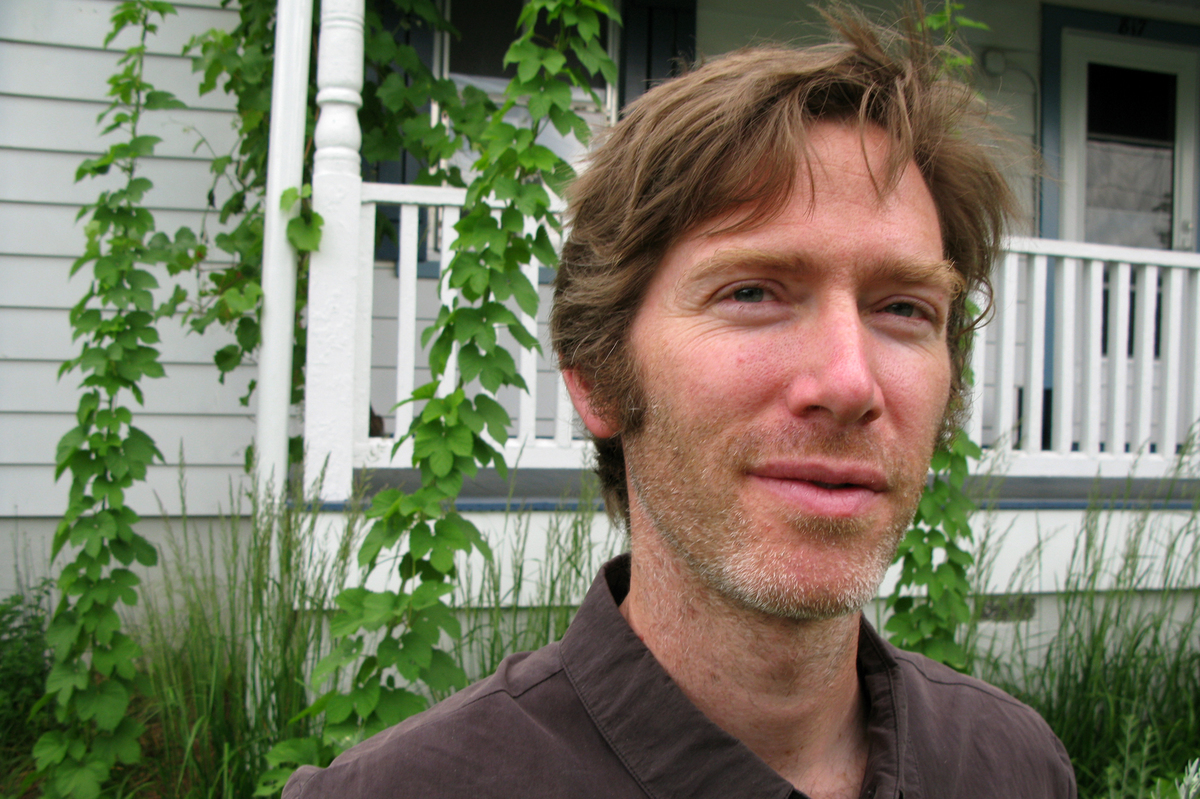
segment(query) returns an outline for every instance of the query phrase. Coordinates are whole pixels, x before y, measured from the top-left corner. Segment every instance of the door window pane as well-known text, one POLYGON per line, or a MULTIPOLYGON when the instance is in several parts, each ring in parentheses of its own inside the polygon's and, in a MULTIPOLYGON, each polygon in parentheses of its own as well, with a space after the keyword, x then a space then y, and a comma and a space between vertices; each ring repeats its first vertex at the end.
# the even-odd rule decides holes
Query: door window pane
POLYGON ((1088 65, 1088 110, 1085 239, 1090 242, 1162 249, 1171 249, 1173 191, 1176 75, 1092 63, 1088 65))

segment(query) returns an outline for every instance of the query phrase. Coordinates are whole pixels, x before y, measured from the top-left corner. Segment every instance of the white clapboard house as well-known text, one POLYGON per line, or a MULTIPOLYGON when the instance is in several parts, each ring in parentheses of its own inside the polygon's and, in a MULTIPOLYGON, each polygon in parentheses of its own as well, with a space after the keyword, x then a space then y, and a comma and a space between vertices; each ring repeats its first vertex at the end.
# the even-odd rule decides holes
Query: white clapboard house
MULTIPOLYGON (((977 380, 969 433, 989 450, 989 469, 1008 475, 994 499, 993 527, 1010 530, 1005 551, 1018 553, 1059 531, 1037 590, 1051 590, 1083 509, 1096 488, 1184 514, 1198 490, 1192 480, 1170 501, 1154 493, 1200 415, 1200 190, 1200 0, 968 0, 964 13, 991 26, 969 32, 981 92, 1006 111, 1001 124, 1045 154, 1044 175, 1013 174, 1032 221, 996 267, 996 312, 972 364, 977 380)), ((210 360, 223 334, 191 335, 168 323, 163 348, 168 377, 149 383, 138 423, 155 438, 167 459, 129 499, 154 529, 156 514, 216 516, 244 482, 243 453, 255 434, 269 465, 273 442, 288 427, 306 434, 308 485, 323 468, 320 499, 336 515, 359 477, 401 486, 413 480, 408 447, 392 454, 393 437, 405 431, 412 405, 393 411, 394 403, 428 378, 418 336, 436 309, 438 266, 462 192, 406 186, 403 164, 363 181, 356 152, 363 0, 323 0, 318 66, 322 127, 318 129, 313 201, 326 219, 325 240, 311 267, 307 407, 290 413, 270 396, 267 362, 240 368, 221 386, 210 360), (399 221, 400 244, 376 249, 370 234, 376 213, 399 221), (237 402, 255 376, 261 388, 248 408, 237 402)), ((65 505, 67 485, 53 480, 54 443, 73 423, 78 376, 55 377, 60 363, 73 355, 66 312, 81 294, 83 278, 66 276, 85 241, 74 214, 103 184, 71 182, 77 163, 100 148, 95 120, 118 55, 102 46, 114 0, 0 0, 0 530, 0 588, 12 581, 9 559, 36 564, 65 505)), ((193 34, 237 20, 218 0, 182 0, 149 44, 148 78, 187 102, 188 110, 155 113, 146 128, 164 140, 145 172, 157 185, 149 200, 162 228, 218 229, 206 207, 208 153, 227 151, 232 140, 230 100, 219 92, 201 97, 182 46, 193 34)), ((716 55, 753 42, 809 37, 807 5, 783 0, 624 0, 624 28, 609 27, 606 41, 620 68, 619 85, 602 87, 605 106, 585 109, 600 125, 682 58, 716 55)), ((516 425, 507 455, 518 467, 515 486, 485 474, 466 488, 460 506, 486 520, 512 497, 541 510, 571 499, 588 454, 551 361, 530 355, 520 362, 531 392, 506 398, 516 425)), ((493 90, 506 80, 500 62, 522 0, 454 0, 449 12, 463 39, 429 36, 421 44, 438 71, 493 90)), ((293 66, 280 84, 275 107, 302 95, 301 71, 293 66)), ((530 266, 548 300, 550 271, 530 266)), ((297 24, 293 49, 307 51, 306 26, 297 24)), ((280 0, 281 14, 303 13, 297 0, 280 0)), ((552 144, 573 156, 572 141, 552 144)))

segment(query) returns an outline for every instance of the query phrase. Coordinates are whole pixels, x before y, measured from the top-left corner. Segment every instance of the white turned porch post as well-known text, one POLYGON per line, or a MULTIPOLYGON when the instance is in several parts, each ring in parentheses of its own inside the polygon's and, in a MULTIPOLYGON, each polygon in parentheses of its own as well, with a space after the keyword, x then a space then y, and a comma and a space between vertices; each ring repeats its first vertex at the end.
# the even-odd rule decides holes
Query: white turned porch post
POLYGON ((278 0, 264 225, 262 341, 258 372, 258 399, 256 421, 256 474, 258 495, 268 502, 280 499, 286 491, 296 283, 296 254, 287 239, 286 226, 297 209, 287 214, 280 209, 280 197, 287 188, 299 187, 302 178, 311 32, 312 0, 278 0))
POLYGON ((313 209, 325 219, 321 244, 310 263, 305 423, 305 487, 324 502, 340 502, 349 498, 352 485, 354 356, 356 349, 356 324, 368 322, 356 319, 359 228, 362 186, 360 160, 361 133, 357 117, 363 77, 363 0, 323 0, 318 55, 318 102, 320 117, 316 128, 313 182, 313 209))

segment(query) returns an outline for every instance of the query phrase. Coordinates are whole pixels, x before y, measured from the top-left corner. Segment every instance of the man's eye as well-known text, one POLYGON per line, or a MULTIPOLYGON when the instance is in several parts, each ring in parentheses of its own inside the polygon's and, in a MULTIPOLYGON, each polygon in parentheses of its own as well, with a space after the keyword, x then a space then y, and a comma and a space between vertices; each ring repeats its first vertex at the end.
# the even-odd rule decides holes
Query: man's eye
POLYGON ((911 317, 918 313, 918 309, 912 303, 902 302, 896 302, 890 304, 883 309, 887 313, 904 317, 911 317))
POLYGON ((763 301, 766 297, 766 292, 762 287, 749 286, 740 288, 734 291, 731 296, 735 301, 747 303, 758 303, 763 301))

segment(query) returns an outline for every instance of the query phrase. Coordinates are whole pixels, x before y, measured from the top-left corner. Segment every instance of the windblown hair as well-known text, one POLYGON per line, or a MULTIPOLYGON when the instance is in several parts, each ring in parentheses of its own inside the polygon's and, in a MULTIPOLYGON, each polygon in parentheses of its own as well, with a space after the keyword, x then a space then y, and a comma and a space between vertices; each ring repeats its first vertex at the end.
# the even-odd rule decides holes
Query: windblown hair
MULTIPOLYGON (((963 411, 963 372, 969 358, 970 332, 978 321, 967 311, 968 294, 990 310, 990 271, 1016 203, 999 164, 1006 137, 986 119, 986 107, 969 86, 947 74, 946 52, 910 23, 906 31, 879 28, 851 9, 825 14, 840 42, 802 49, 766 47, 738 51, 653 88, 628 107, 625 118, 606 134, 568 194, 570 230, 557 275, 550 329, 560 368, 576 370, 592 386, 591 407, 625 434, 638 430, 644 406, 637 370, 627 351, 628 332, 656 268, 669 247, 681 237, 721 217, 733 220, 714 233, 744 230, 769 222, 794 192, 797 175, 811 170, 806 132, 818 121, 882 128, 893 142, 882 171, 872 177, 881 196, 894 188, 907 164, 916 163, 939 213, 945 256, 962 276, 965 289, 953 304, 947 328, 952 370, 951 400, 945 426, 949 431, 963 411)), ((610 517, 628 523, 628 501, 621 433, 597 442, 597 471, 610 517)))

